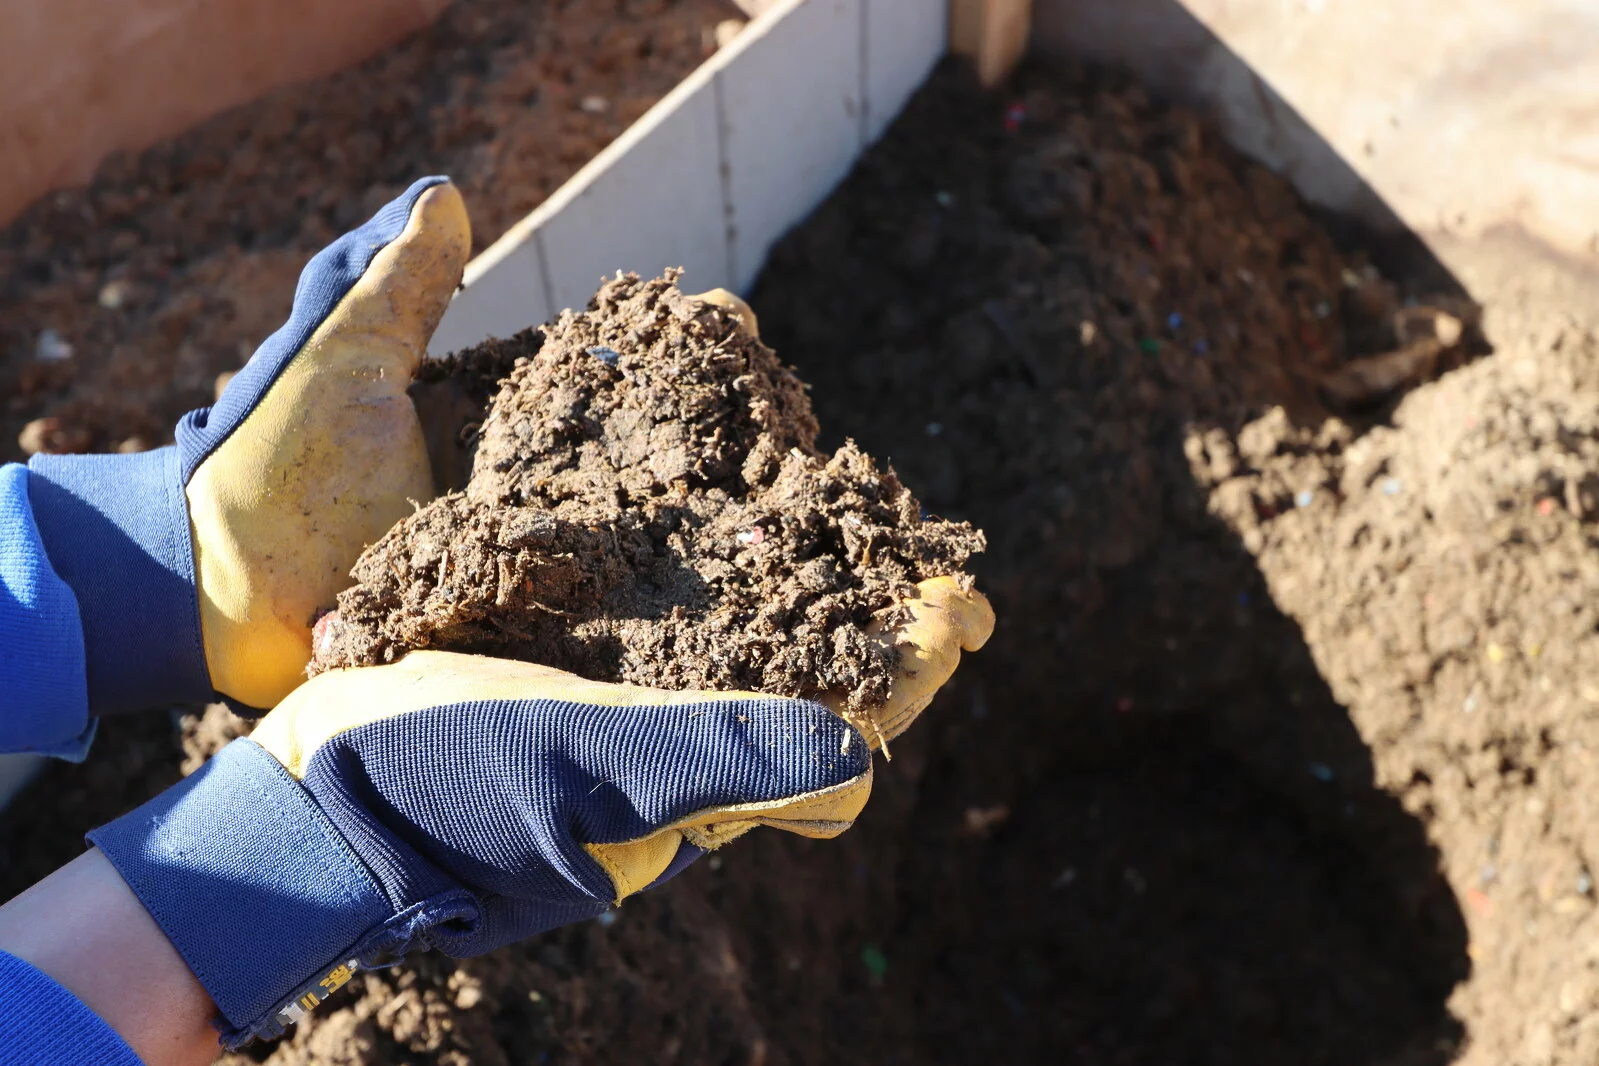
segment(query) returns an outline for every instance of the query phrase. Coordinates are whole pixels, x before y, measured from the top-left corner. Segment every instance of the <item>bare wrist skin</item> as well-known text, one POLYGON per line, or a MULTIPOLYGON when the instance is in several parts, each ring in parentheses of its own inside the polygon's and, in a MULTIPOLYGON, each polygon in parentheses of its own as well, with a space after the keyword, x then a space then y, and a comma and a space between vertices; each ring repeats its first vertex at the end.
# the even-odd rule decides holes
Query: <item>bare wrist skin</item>
POLYGON ((221 1052, 211 1020, 216 1009, 180 955, 109 862, 97 849, 91 849, 0 907, 0 948, 37 968, 69 990, 117 1032, 148 1066, 204 1066, 221 1052))

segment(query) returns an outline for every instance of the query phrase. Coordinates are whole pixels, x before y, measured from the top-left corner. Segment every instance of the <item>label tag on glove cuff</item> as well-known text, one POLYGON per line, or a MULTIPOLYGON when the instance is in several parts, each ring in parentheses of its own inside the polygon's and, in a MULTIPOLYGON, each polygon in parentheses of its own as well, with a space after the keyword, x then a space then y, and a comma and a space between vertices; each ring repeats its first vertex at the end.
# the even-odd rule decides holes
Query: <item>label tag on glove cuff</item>
MULTIPOLYGON (((334 992, 349 982, 361 968, 358 960, 353 958, 335 965, 324 974, 302 986, 288 1002, 274 1013, 270 1023, 277 1027, 279 1033, 298 1022, 327 999, 334 992)), ((267 1034, 257 1032, 262 1036, 276 1036, 278 1033, 267 1034)))

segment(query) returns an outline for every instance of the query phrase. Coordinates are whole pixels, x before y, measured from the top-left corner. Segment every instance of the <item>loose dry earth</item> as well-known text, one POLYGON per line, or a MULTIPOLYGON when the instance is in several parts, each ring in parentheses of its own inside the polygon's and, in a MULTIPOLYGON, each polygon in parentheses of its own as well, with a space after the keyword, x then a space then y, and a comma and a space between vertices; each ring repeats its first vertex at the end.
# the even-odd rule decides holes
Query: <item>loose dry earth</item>
MULTIPOLYGON (((235 1059, 277 1063, 826 1062, 1336 1063, 1585 1066, 1599 1057, 1599 959, 1592 864, 1599 853, 1598 344, 1578 328, 1487 308, 1491 354, 1461 293, 1414 291, 1334 240, 1280 181, 1226 151, 1202 121, 1098 75, 1033 72, 1003 98, 981 98, 953 74, 937 78, 831 200, 781 246, 753 298, 766 341, 810 383, 826 449, 849 437, 893 464, 931 512, 984 527, 992 545, 975 565, 1001 620, 993 641, 895 750, 861 826, 834 843, 755 834, 616 915, 461 965, 430 956, 362 982, 285 1043, 235 1059), (1331 402, 1353 365, 1427 341, 1391 394, 1331 402), (1413 297, 1430 325, 1418 339, 1393 317, 1413 297)), ((109 723, 89 764, 55 770, 0 822, 5 890, 15 889, 76 850, 75 835, 177 776, 178 740, 160 717, 109 723)), ((97 313, 77 344, 142 382, 86 441, 98 447, 166 424, 234 354, 179 326, 131 341, 97 313)), ((281 313, 303 238, 259 274, 204 248, 172 252, 197 309, 270 290, 281 313)), ((76 395, 31 363, 33 339, 50 318, 24 310, 14 281, 5 294, 9 375, 42 375, 20 398, 76 395)), ((182 730, 191 763, 234 728, 215 710, 182 730)), ((6 248, 63 243, 38 215, 6 236, 6 248)), ((52 280, 79 311, 103 277, 52 280)), ((371 204, 346 192, 320 218, 352 221, 371 204)), ((228 246, 248 224, 221 212, 211 239, 228 246)), ((214 195, 240 213, 253 201, 219 182, 214 195)))

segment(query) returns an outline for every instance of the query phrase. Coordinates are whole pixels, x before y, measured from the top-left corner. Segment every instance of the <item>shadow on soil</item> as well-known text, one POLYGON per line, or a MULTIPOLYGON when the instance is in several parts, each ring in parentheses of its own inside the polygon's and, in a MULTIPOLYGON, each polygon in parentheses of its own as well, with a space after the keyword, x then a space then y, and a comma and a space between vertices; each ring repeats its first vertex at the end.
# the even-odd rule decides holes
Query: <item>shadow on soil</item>
MULTIPOLYGON (((854 852, 893 863, 893 876, 871 888, 869 947, 887 962, 887 972, 816 996, 838 1014, 818 1048, 815 1018, 766 996, 769 1034, 798 1061, 950 1062, 1419 1064, 1448 1062, 1464 1038, 1445 1001, 1469 971, 1464 921, 1420 822, 1373 784, 1372 756, 1318 672, 1297 624, 1277 610, 1239 537, 1209 514, 1184 442, 1208 428, 1232 436, 1271 405, 1285 406, 1302 427, 1329 417, 1316 398, 1316 377, 1354 355, 1337 308, 1341 269, 1362 264, 1357 233, 1317 221, 1276 182, 1173 112, 1113 77, 1034 64, 998 97, 978 97, 958 70, 944 69, 825 206, 778 247, 753 299, 766 340, 811 382, 822 426, 893 462, 934 511, 984 526, 992 541, 980 575, 1000 618, 994 637, 884 773, 854 852)), ((1411 241, 1372 256, 1397 293, 1465 297, 1411 241)), ((760 842, 776 864, 791 844, 760 842)), ((1361 416, 1383 419, 1393 395, 1361 416)))

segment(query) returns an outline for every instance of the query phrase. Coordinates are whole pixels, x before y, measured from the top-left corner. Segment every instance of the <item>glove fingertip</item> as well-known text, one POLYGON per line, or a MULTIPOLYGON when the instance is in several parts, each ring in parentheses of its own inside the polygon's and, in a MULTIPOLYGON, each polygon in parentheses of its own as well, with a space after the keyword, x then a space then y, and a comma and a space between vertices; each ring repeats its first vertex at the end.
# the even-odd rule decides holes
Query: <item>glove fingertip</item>
POLYGON ((996 620, 992 605, 983 593, 956 577, 945 576, 925 580, 917 586, 918 599, 911 603, 912 612, 920 618, 930 611, 941 612, 949 629, 955 633, 963 650, 973 652, 980 650, 991 636, 996 620))

